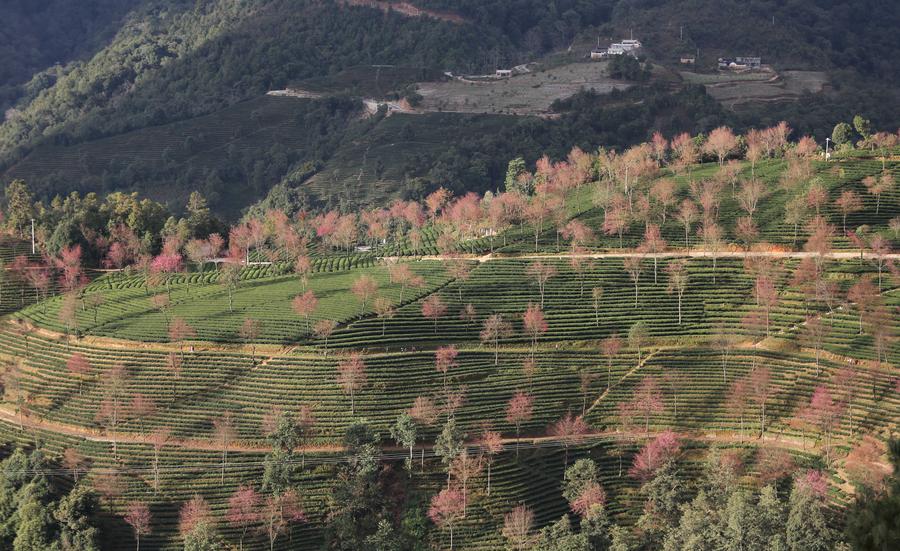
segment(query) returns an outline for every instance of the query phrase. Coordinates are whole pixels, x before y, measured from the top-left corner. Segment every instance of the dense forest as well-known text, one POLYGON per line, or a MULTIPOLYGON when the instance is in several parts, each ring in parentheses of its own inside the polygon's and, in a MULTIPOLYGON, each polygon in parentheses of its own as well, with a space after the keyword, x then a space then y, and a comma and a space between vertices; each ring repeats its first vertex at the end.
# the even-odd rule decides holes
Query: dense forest
POLYGON ((55 81, 65 64, 74 60, 88 58, 98 49, 102 48, 115 33, 122 17, 132 8, 140 4, 144 0, 85 0, 75 3, 64 0, 8 0, 0 4, 0 20, 3 24, 0 28, 0 111, 4 111, 9 105, 23 97, 32 98, 34 94, 55 81))

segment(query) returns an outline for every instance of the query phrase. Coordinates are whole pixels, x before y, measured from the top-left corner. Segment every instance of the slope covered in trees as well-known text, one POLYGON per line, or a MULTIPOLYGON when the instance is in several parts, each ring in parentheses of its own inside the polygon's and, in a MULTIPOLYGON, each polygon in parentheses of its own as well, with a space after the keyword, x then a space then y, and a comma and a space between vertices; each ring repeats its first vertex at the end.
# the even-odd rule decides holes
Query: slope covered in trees
POLYGON ((531 163, 545 152, 560 158, 573 142, 585 149, 628 145, 649 139, 647 127, 697 134, 725 123, 740 130, 786 119, 821 142, 835 121, 863 111, 881 128, 897 126, 892 32, 898 17, 895 5, 870 9, 829 2, 800 4, 759 1, 722 6, 702 0, 656 3, 498 0, 489 2, 430 0, 412 4, 462 15, 463 23, 345 3, 275 0, 204 2, 151 0, 118 4, 112 11, 102 2, 79 3, 78 8, 51 2, 10 5, 10 19, 29 29, 51 18, 53 40, 39 40, 34 49, 8 35, 10 75, 45 70, 27 83, 17 77, 10 81, 7 101, 17 102, 0 127, 0 161, 4 182, 27 177, 38 196, 48 199, 65 183, 83 191, 156 191, 182 203, 192 189, 202 187, 215 211, 231 219, 274 186, 279 194, 299 194, 310 202, 334 206, 374 202, 396 197, 421 199, 442 184, 483 193, 499 175, 510 157, 521 156, 531 163), (426 120, 407 120, 412 135, 397 136, 393 124, 346 127, 346 109, 313 108, 317 115, 297 122, 285 115, 290 136, 247 130, 254 135, 212 136, 226 123, 245 130, 260 124, 251 105, 265 92, 304 82, 325 82, 328 90, 355 94, 415 94, 402 78, 394 91, 351 78, 354 66, 386 64, 423 74, 481 72, 519 64, 596 38, 624 36, 630 29, 643 40, 653 64, 676 65, 677 54, 701 50, 706 67, 719 55, 758 54, 778 69, 823 69, 831 76, 828 90, 798 101, 728 112, 690 85, 674 93, 672 79, 646 85, 619 98, 580 96, 556 106, 566 114, 558 120, 455 116, 435 117, 455 130, 448 147, 436 147, 427 140, 410 139, 439 131, 426 120), (369 159, 359 144, 390 138, 396 150, 375 151, 369 159), (253 193, 242 199, 226 192, 249 181, 253 193), (158 139, 165 147, 135 151, 130 145, 158 139), (54 53, 76 38, 81 47, 68 56, 54 53), (79 169, 61 179, 55 158, 79 169), (300 185, 320 170, 310 189, 300 185), (85 24, 95 11, 103 16, 85 24), (240 153, 253 150, 252 161, 240 153))
MULTIPOLYGON (((54 463, 47 473, 63 486, 98 495, 103 548, 198 549, 499 549, 535 550, 684 549, 700 538, 712 548, 830 549, 872 541, 892 547, 896 520, 889 517, 896 491, 885 450, 900 417, 897 328, 900 209, 895 134, 875 131, 861 117, 833 133, 838 149, 827 160, 817 143, 782 124, 737 135, 723 126, 701 136, 663 136, 622 150, 570 151, 563 161, 513 159, 496 192, 455 194, 441 187, 420 201, 398 200, 369 209, 314 209, 298 204, 263 211, 228 229, 213 217, 199 193, 191 196, 184 218, 171 217, 160 204, 118 194, 35 203, 22 181, 7 188, 6 228, 11 242, 26 235, 34 215, 42 256, 7 252, 0 293, 22 288, 36 300, 0 322, 4 390, 0 413, 0 437, 12 446, 38 447, 54 463)), ((3 520, 33 515, 23 505, 0 510, 3 520)), ((66 528, 45 518, 44 533, 66 528)))

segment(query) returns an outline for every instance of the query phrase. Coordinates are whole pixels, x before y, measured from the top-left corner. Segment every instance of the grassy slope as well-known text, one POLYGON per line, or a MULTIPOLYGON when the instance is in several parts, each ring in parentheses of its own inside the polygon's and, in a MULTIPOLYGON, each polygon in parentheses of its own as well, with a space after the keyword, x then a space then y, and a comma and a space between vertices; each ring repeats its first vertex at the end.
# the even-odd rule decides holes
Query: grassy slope
MULTIPOLYGON (((768 407, 770 431, 791 437, 801 433, 793 418, 818 384, 826 384, 837 395, 847 387, 836 387, 835 373, 854 357, 863 376, 856 382, 855 428, 882 434, 895 430, 900 408, 894 389, 900 344, 893 342, 881 370, 876 369, 870 334, 858 335, 855 309, 840 309, 826 316, 830 329, 819 374, 810 351, 797 349, 798 326, 810 308, 785 273, 778 279, 782 298, 771 315, 773 338, 752 349, 741 325, 750 286, 739 261, 720 260, 715 283, 709 260, 691 260, 684 324, 677 325, 675 298, 666 292, 665 260, 655 285, 649 261, 642 276, 638 308, 633 307, 633 287, 618 259, 598 260, 582 279, 563 261, 554 262, 560 274, 549 281, 544 305, 551 328, 537 349, 538 371, 530 382, 520 369, 530 350, 518 317, 527 304, 541 299, 524 272, 526 260, 502 259, 479 265, 465 283, 453 282, 437 291, 449 308, 436 333, 422 316, 420 299, 400 307, 381 337, 381 323, 374 319, 352 320, 360 303, 345 290, 357 274, 373 272, 394 300, 398 289, 386 284, 383 270, 360 258, 361 266, 314 274, 310 285, 323 297, 323 314, 348 320, 332 338, 336 349, 365 349, 369 380, 356 399, 357 416, 367 416, 381 435, 417 395, 442 396, 443 379, 433 366, 433 346, 452 341, 461 347, 459 366, 450 371, 450 385, 466 387, 467 400, 457 416, 465 430, 473 433, 483 419, 494 419, 496 428, 511 436, 515 428, 503 420, 505 403, 516 389, 532 388, 537 398, 534 418, 523 426, 524 434, 539 435, 566 411, 580 412, 579 373, 589 370, 596 378, 587 391, 588 419, 598 430, 616 426, 616 404, 627 399, 645 375, 679 375, 674 386, 666 382, 666 411, 650 418, 651 428, 734 434, 742 427, 739 413, 725 404, 728 385, 756 365, 769 367, 776 392, 768 407), (513 322, 517 335, 503 343, 498 366, 478 340, 478 326, 458 320, 455 313, 466 302, 475 305, 480 317, 500 310, 513 322), (643 355, 656 351, 639 367, 634 349, 628 347, 615 359, 609 375, 597 341, 613 333, 624 334, 636 318, 646 321, 652 339, 643 355), (721 351, 708 342, 720 323, 743 342, 728 352, 723 382, 721 351), (598 327, 590 299, 579 294, 581 288, 604 287, 598 327), (605 395, 608 376, 613 387, 605 395)), ((233 411, 242 441, 260 444, 259 424, 271 406, 293 409, 312 404, 319 422, 318 442, 333 442, 350 421, 349 401, 334 380, 340 355, 322 356, 315 344, 253 365, 247 349, 216 350, 201 345, 186 353, 182 373, 175 383, 166 365, 167 347, 158 344, 118 347, 32 335, 26 339, 9 324, 0 331, 0 356, 26 358, 23 385, 34 417, 96 431, 95 411, 103 395, 103 372, 119 361, 129 370, 128 394, 139 392, 155 400, 158 410, 146 419, 126 419, 119 430, 134 435, 162 426, 171 426, 176 437, 203 438, 211 435, 212 421, 224 411, 233 411), (95 369, 80 385, 66 373, 65 360, 76 350, 87 355, 95 369)), ((111 504, 119 510, 131 499, 150 499, 159 528, 146 542, 149 549, 175 549, 179 543, 172 530, 178 505, 198 491, 209 499, 218 515, 224 513, 228 496, 239 483, 258 481, 260 453, 232 452, 224 486, 219 480, 219 454, 169 448, 164 452, 163 491, 155 496, 149 486, 150 446, 132 443, 120 445, 128 491, 111 504)), ((479 481, 468 518, 460 525, 457 542, 464 549, 496 549, 497 529, 510 503, 525 502, 535 508, 538 525, 553 521, 567 509, 558 492, 562 466, 561 449, 503 453, 494 468, 494 491, 488 497, 479 481)), ((289 313, 287 301, 299 291, 299 283, 253 270, 239 292, 239 315, 227 314, 227 300, 219 286, 204 281, 213 274, 194 274, 190 294, 182 282, 173 286, 174 312, 194 322, 203 338, 233 342, 237 326, 246 314, 269 318, 262 341, 290 342, 302 334, 302 322, 289 313)), ((164 339, 161 315, 151 311, 139 278, 112 278, 98 328, 91 328, 92 312, 80 313, 82 328, 97 334, 148 340, 164 339)), ((299 481, 304 503, 313 521, 276 545, 278 549, 316 548, 335 471, 326 456, 313 459, 299 481)), ((618 461, 605 443, 581 447, 599 461, 612 512, 624 523, 632 522, 642 503, 633 479, 618 476, 618 461)), ((10 422, 2 422, 0 432, 9 440, 28 441, 39 437, 52 451, 78 445, 100 469, 113 466, 108 444, 84 441, 52 432, 19 433, 10 422)), ((820 168, 834 198, 843 186, 857 186, 860 176, 880 170, 880 162, 863 160, 820 168)), ((829 262, 828 277, 844 289, 872 266, 854 261, 829 262)), ((770 195, 760 213, 771 240, 788 239, 777 223, 782 194, 770 195)), ((56 300, 26 309, 22 315, 48 327, 59 329, 56 300)), ((426 460, 428 475, 416 478, 418 489, 431 493, 442 485, 436 461, 426 460)), ((436 289, 445 279, 437 265, 414 263, 436 289)), ((691 449, 681 472, 688 481, 695 473, 703 446, 691 449)), ((588 196, 574 196, 570 212, 592 219, 588 196)), ((129 538, 126 526, 111 518, 106 526, 111 537, 129 538)), ((777 162, 759 167, 760 177, 776 180, 781 169, 777 162)), ((541 250, 555 251, 555 233, 549 229, 541 238, 541 250)), ((900 305, 900 294, 890 287, 884 298, 893 307, 900 305)), ((853 223, 874 219, 871 204, 853 223)), ((723 218, 730 221, 735 207, 723 203, 723 218)), ((836 432, 847 437, 851 428, 845 418, 836 432)), ((264 549, 264 542, 253 536, 249 549, 264 549)), ((709 175, 715 168, 708 166, 696 169, 695 176, 709 175)), ((752 410, 743 421, 748 429, 754 423, 752 410)), ((525 233, 521 249, 530 250, 530 237, 525 233)), ((896 200, 882 203, 889 216, 896 200)), ((274 352, 271 346, 257 354, 265 358, 274 352)), ((429 427, 424 434, 432 440, 437 430, 429 427)), ((104 289, 107 281, 99 279, 93 288, 104 289)), ((222 530, 233 539, 235 532, 223 525, 222 530)), ((628 465, 634 446, 622 460, 628 465)), ((816 460, 799 457, 805 465, 816 460)), ((667 228, 678 237, 680 228, 667 228)))

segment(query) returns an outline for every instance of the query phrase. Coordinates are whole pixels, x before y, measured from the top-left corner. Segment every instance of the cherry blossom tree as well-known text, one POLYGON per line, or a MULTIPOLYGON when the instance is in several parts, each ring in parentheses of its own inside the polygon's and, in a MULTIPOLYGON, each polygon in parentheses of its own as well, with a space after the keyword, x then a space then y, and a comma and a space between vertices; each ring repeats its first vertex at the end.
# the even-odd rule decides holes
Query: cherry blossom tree
POLYGON ((156 404, 153 399, 146 396, 142 393, 136 393, 133 397, 129 409, 130 414, 139 421, 141 433, 144 433, 144 420, 149 417, 155 414, 157 410, 156 404))
POLYGON ((73 447, 67 447, 64 451, 61 461, 63 466, 72 473, 73 479, 77 484, 80 474, 86 472, 87 459, 79 450, 73 447))
POLYGON ((94 418, 105 427, 112 440, 113 452, 114 457, 117 457, 117 439, 116 432, 119 424, 125 416, 126 405, 125 400, 125 393, 127 382, 127 373, 123 364, 117 363, 105 373, 104 378, 103 397, 94 418))
POLYGON ((448 275, 455 280, 458 293, 459 302, 462 302, 462 285, 471 277, 471 265, 465 259, 457 258, 452 258, 446 264, 446 270, 448 275))
POLYGON ((469 454, 468 450, 464 447, 460 454, 452 460, 449 467, 449 471, 451 475, 461 486, 463 497, 463 517, 465 517, 467 509, 469 481, 480 474, 484 465, 482 457, 469 454))
POLYGON ((842 225, 843 233, 847 234, 847 219, 848 215, 862 210, 863 206, 862 201, 858 194, 852 190, 846 190, 841 193, 838 199, 835 200, 835 204, 841 212, 842 216, 842 225))
POLYGON ((600 484, 595 481, 590 481, 584 485, 583 489, 578 495, 575 500, 570 503, 570 507, 573 512, 583 519, 589 517, 594 509, 605 505, 607 497, 605 492, 600 484))
POLYGON ((881 457, 885 454, 884 444, 872 435, 866 435, 847 455, 844 465, 849 477, 857 486, 871 490, 876 495, 880 495, 886 488, 885 482, 889 472, 883 465, 881 457))
POLYGON ((598 328, 600 325, 600 306, 602 297, 604 291, 602 287, 598 286, 591 289, 592 303, 595 315, 595 324, 598 328))
POLYGON ((173 401, 177 395, 178 385, 178 381, 180 380, 182 369, 182 359, 176 352, 170 352, 166 357, 166 368, 171 374, 173 401))
POLYGON ((82 386, 84 378, 89 375, 92 370, 91 364, 90 363, 85 356, 78 352, 76 352, 70 356, 66 363, 66 367, 69 373, 78 379, 79 396, 82 394, 82 386))
POLYGON ((662 433, 648 443, 635 457, 632 466, 629 470, 629 475, 639 480, 644 481, 650 480, 663 465, 677 456, 681 449, 680 437, 672 431, 667 431, 662 433))
POLYGON ((423 301, 421 308, 423 317, 433 321, 435 334, 437 334, 437 321, 446 314, 447 307, 438 294, 432 294, 423 301))
POLYGON ((625 257, 623 260, 623 267, 628 274, 634 285, 634 308, 638 308, 639 290, 639 281, 644 269, 643 265, 644 259, 643 254, 637 254, 637 255, 625 257))
POLYGON ((824 340, 830 331, 831 327, 825 323, 821 316, 808 316, 802 327, 802 340, 807 346, 811 346, 814 350, 815 357, 816 375, 818 377, 820 370, 820 354, 824 340))
POLYGON ((623 344, 621 338, 617 335, 613 335, 603 340, 601 344, 601 350, 607 361, 608 374, 607 381, 607 390, 611 389, 611 373, 613 360, 621 351, 623 344))
POLYGON ((396 315, 396 310, 390 300, 384 297, 378 297, 373 302, 373 309, 378 319, 380 319, 382 323, 382 336, 385 336, 386 326, 387 319, 391 319, 396 315))
POLYGON ((604 233, 609 236, 618 235, 619 239, 619 247, 623 249, 624 245, 623 237, 626 230, 627 231, 631 223, 631 214, 624 202, 624 198, 615 198, 610 207, 605 213, 602 228, 604 233))
POLYGON ((859 334, 863 334, 863 320, 875 307, 879 299, 879 294, 877 289, 873 283, 871 276, 863 276, 856 281, 849 289, 847 295, 847 301, 855 305, 858 313, 859 334))
POLYGON ((699 234, 708 252, 713 260, 713 284, 716 284, 717 268, 717 258, 724 244, 721 227, 714 223, 703 224, 700 230, 699 234))
POLYGON ((596 381, 597 377, 589 368, 583 368, 579 374, 579 388, 582 398, 582 416, 586 415, 587 407, 587 397, 590 391, 591 385, 596 381))
POLYGON ((224 484, 225 476, 225 471, 227 467, 227 453, 229 444, 236 438, 237 432, 232 415, 231 411, 225 411, 222 415, 213 420, 213 438, 220 444, 222 456, 221 467, 221 484, 224 484))
POLYGON ((665 225, 669 209, 674 206, 677 200, 676 192, 677 188, 675 181, 669 178, 661 178, 654 183, 650 193, 651 196, 659 206, 660 218, 660 225, 665 225))
POLYGON ((161 451, 170 439, 170 430, 166 428, 160 428, 153 432, 150 436, 149 440, 153 448, 153 456, 151 465, 153 473, 153 481, 152 485, 154 490, 154 494, 158 493, 160 486, 160 459, 161 451))
POLYGON ((436 370, 442 374, 443 378, 443 386, 445 393, 448 389, 447 378, 448 372, 459 365, 456 360, 459 353, 457 348, 452 345, 437 348, 435 355, 435 364, 436 370))
POLYGON ((261 508, 260 515, 261 524, 268 538, 270 551, 274 550, 275 543, 280 535, 286 533, 291 526, 297 523, 306 521, 306 516, 300 504, 300 500, 296 490, 290 489, 280 494, 267 496, 261 508))
POLYGON ((747 214, 751 221, 758 207, 759 201, 764 197, 766 190, 765 184, 760 180, 752 179, 744 182, 737 197, 740 206, 747 214))
POLYGON ((879 214, 880 210, 880 199, 883 194, 893 188, 894 184, 894 180, 892 175, 889 171, 885 171, 879 176, 868 176, 863 179, 862 183, 866 188, 868 192, 876 198, 876 208, 875 215, 879 214))
POLYGON ((796 469, 796 465, 793 458, 788 451, 777 449, 769 449, 760 447, 756 455, 756 462, 758 474, 758 482, 760 486, 765 486, 777 482, 790 476, 796 469))
POLYGON ((367 378, 366 371, 366 366, 360 353, 352 352, 349 357, 339 363, 338 370, 338 377, 337 381, 344 393, 350 396, 351 404, 351 416, 354 415, 354 406, 355 394, 365 386, 367 378))
POLYGON ((151 274, 161 278, 166 288, 167 294, 171 300, 171 284, 174 274, 181 272, 183 268, 182 257, 180 254, 163 252, 152 260, 150 267, 151 274))
POLYGON ((402 305, 405 289, 408 287, 419 288, 424 287, 425 283, 424 279, 414 273, 410 268, 408 264, 398 263, 389 265, 388 270, 391 284, 400 285, 400 292, 399 301, 402 305))
POLYGON ((820 211, 828 203, 828 192, 820 183, 814 183, 808 188, 806 196, 806 200, 809 207, 814 209, 817 217, 820 216, 820 211))
POLYGON ((365 312, 369 299, 377 293, 378 287, 377 283, 370 275, 362 275, 353 282, 351 287, 351 291, 361 303, 359 316, 361 319, 365 312))
POLYGON ((486 318, 480 336, 481 343, 492 345, 494 349, 495 365, 498 365, 499 359, 499 342, 503 339, 509 338, 513 332, 511 324, 503 318, 502 314, 494 314, 486 318))
POLYGON ((259 495, 253 487, 248 485, 241 485, 228 500, 228 508, 225 517, 229 525, 240 532, 239 545, 239 549, 243 551, 243 543, 248 531, 258 526, 260 522, 260 505, 261 499, 259 495))
POLYGON ((492 466, 496 455, 503 451, 504 448, 501 434, 497 431, 493 429, 490 423, 485 423, 482 427, 481 433, 477 441, 477 443, 480 448, 484 458, 486 468, 487 484, 487 495, 491 495, 491 476, 492 466))
POLYGON ((506 415, 506 421, 516 427, 516 454, 518 459, 519 447, 519 438, 522 424, 529 421, 533 415, 534 398, 529 394, 521 391, 517 391, 507 404, 506 415))
POLYGON ((854 416, 853 414, 855 401, 858 393, 858 385, 862 377, 862 373, 853 364, 848 364, 840 369, 834 376, 834 387, 837 393, 837 398, 840 402, 842 407, 847 409, 850 437, 854 437, 854 416))
POLYGON ((255 356, 256 342, 260 335, 262 327, 261 321, 248 317, 244 319, 244 320, 238 332, 240 338, 244 341, 245 345, 251 345, 251 362, 254 366, 256 362, 255 356))
POLYGON ((409 411, 410 416, 417 422, 425 426, 432 426, 437 422, 439 415, 438 408, 431 397, 421 396, 415 399, 413 404, 409 411))
POLYGON ((196 337, 196 330, 183 319, 179 317, 173 318, 168 331, 168 335, 170 342, 177 343, 179 344, 181 359, 183 363, 184 360, 184 344, 186 340, 196 337))
POLYGON ((843 411, 841 404, 833 400, 832 396, 825 385, 819 385, 814 391, 809 403, 801 412, 800 416, 803 420, 816 427, 825 438, 825 451, 826 463, 830 462, 831 435, 834 429, 839 422, 843 411))
POLYGON ((570 411, 564 416, 552 424, 548 429, 548 433, 562 443, 565 449, 564 458, 564 467, 568 467, 568 459, 569 447, 582 439, 589 432, 590 428, 582 416, 573 416, 570 411))
POLYGON ((678 298, 678 324, 682 325, 682 306, 683 296, 687 288, 689 278, 686 267, 687 265, 686 260, 674 260, 667 265, 666 270, 668 277, 668 282, 667 291, 669 294, 676 293, 678 298))
POLYGON ((540 305, 529 304, 523 316, 523 326, 525 331, 529 336, 531 340, 531 357, 534 358, 538 338, 542 335, 546 333, 548 329, 548 325, 540 305))
POLYGON ((680 205, 679 209, 675 216, 676 220, 683 226, 685 234, 685 247, 689 247, 689 235, 693 225, 699 218, 699 213, 695 203, 689 199, 684 199, 680 205))
POLYGON ((312 270, 312 264, 310 258, 305 255, 299 255, 294 262, 293 271, 298 277, 301 284, 301 289, 305 291, 307 287, 312 270))
POLYGON ((746 378, 740 378, 733 382, 726 398, 726 407, 729 412, 738 414, 740 422, 740 433, 742 440, 744 433, 744 420, 750 404, 750 392, 749 383, 746 378))
POLYGON ((584 293, 585 273, 588 271, 593 270, 594 264, 592 260, 587 260, 579 256, 572 256, 569 260, 569 264, 572 269, 577 275, 580 284, 579 297, 583 297, 584 293))
POLYGON ((337 326, 337 322, 333 320, 329 320, 321 320, 315 323, 313 327, 313 333, 316 338, 324 341, 323 355, 327 356, 328 350, 328 340, 337 326))
POLYGON ((462 491, 454 488, 448 488, 442 490, 432 498, 428 512, 428 516, 436 526, 442 529, 448 529, 450 537, 450 550, 453 551, 453 544, 454 528, 456 523, 463 518, 465 510, 465 497, 462 491))
POLYGON ((705 153, 711 154, 717 157, 719 166, 722 166, 726 157, 738 148, 738 139, 730 128, 723 126, 711 131, 703 148, 705 153))
POLYGON ((141 536, 145 536, 151 534, 151 512, 146 502, 134 501, 127 506, 123 519, 132 529, 134 533, 136 542, 136 551, 140 551, 140 542, 141 536))
POLYGON ((292 308, 297 315, 303 317, 305 320, 307 333, 310 329, 310 318, 316 310, 318 306, 318 299, 312 290, 306 290, 303 294, 295 296, 291 304, 292 308))
POLYGON ((658 283, 657 277, 658 269, 658 254, 665 251, 667 244, 661 233, 659 225, 654 224, 648 224, 645 231, 644 240, 639 249, 650 254, 653 258, 654 272, 654 284, 658 283))
POLYGON ((563 238, 570 240, 571 249, 573 253, 581 249, 594 239, 594 234, 590 227, 583 222, 577 219, 570 219, 561 230, 561 234, 563 238))
POLYGON ((878 276, 878 291, 882 292, 882 277, 884 270, 892 267, 893 263, 889 256, 892 251, 891 243, 888 239, 880 235, 874 235, 870 242, 870 246, 872 262, 876 268, 878 276))
POLYGON ((649 432, 649 422, 651 415, 660 414, 665 411, 665 407, 662 392, 657 378, 653 376, 645 376, 635 389, 630 405, 633 410, 644 417, 645 425, 645 432, 649 432))
POLYGON ((534 280, 538 287, 541 301, 539 306, 543 309, 544 303, 546 283, 557 274, 556 268, 551 264, 547 264, 540 261, 536 261, 528 266, 527 271, 528 276, 534 280))
POLYGON ((504 515, 504 522, 502 530, 502 535, 508 540, 509 548, 513 551, 526 551, 531 548, 531 543, 532 537, 531 532, 534 522, 534 512, 524 505, 518 505, 508 513, 504 515))
POLYGON ((196 528, 203 525, 210 525, 214 522, 211 510, 205 499, 201 495, 196 495, 183 504, 179 511, 179 520, 178 527, 180 535, 184 537, 190 534, 196 528))
POLYGON ((73 292, 85 283, 85 277, 82 265, 82 252, 81 245, 77 244, 72 246, 68 246, 61 249, 57 258, 53 259, 53 263, 61 273, 60 278, 60 285, 64 292, 73 292))

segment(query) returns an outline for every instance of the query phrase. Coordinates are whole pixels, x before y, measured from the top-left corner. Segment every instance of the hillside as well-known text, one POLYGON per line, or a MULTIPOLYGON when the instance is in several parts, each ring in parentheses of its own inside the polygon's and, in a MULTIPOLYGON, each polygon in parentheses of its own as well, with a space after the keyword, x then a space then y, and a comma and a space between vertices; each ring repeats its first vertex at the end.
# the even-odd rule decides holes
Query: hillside
POLYGON ((5 112, 8 107, 23 96, 32 99, 42 88, 52 85, 62 67, 71 62, 88 58, 107 45, 129 11, 141 4, 145 0, 86 0, 75 4, 61 0, 11 0, 0 6, 0 61, 0 112, 5 112))
MULTIPOLYGON (((263 153, 265 171, 244 160, 178 159, 176 174, 151 147, 147 159, 126 145, 177 127, 202 141, 242 109, 237 105, 258 101, 268 91, 297 87, 321 94, 367 98, 416 97, 415 82, 422 82, 423 110, 486 114, 481 126, 494 128, 482 141, 503 143, 526 127, 526 145, 487 146, 474 164, 458 166, 464 157, 423 149, 402 154, 418 159, 415 168, 380 160, 390 178, 379 181, 377 196, 408 196, 411 179, 426 193, 445 183, 448 173, 459 186, 484 191, 509 158, 520 155, 532 161, 545 151, 557 158, 565 152, 561 144, 579 143, 584 149, 629 145, 649 138, 646 132, 603 130, 591 123, 599 102, 567 102, 571 118, 558 125, 529 119, 497 124, 495 113, 546 114, 550 103, 586 87, 605 89, 630 85, 580 76, 566 86, 560 56, 575 69, 598 38, 609 41, 632 32, 641 38, 655 71, 650 86, 635 92, 635 103, 661 95, 653 86, 686 88, 664 99, 677 111, 697 108, 691 83, 707 78, 717 56, 756 53, 781 76, 770 83, 730 82, 708 88, 709 96, 721 102, 722 109, 670 127, 657 119, 656 127, 694 133, 726 123, 738 129, 788 120, 801 131, 824 139, 836 121, 862 113, 880 127, 900 126, 894 110, 897 74, 889 60, 895 55, 890 33, 900 15, 892 6, 859 10, 828 2, 798 6, 760 0, 721 7, 702 0, 657 3, 493 0, 489 2, 435 0, 389 3, 263 0, 198 3, 181 0, 147 0, 107 10, 93 28, 83 24, 94 4, 66 19, 71 27, 53 35, 84 38, 70 58, 57 56, 61 65, 26 85, 18 76, 10 94, 19 101, 0 128, 0 164, 3 182, 25 175, 41 197, 49 198, 61 189, 50 156, 81 160, 104 148, 97 161, 79 162, 72 187, 86 191, 179 189, 173 202, 181 202, 190 181, 208 181, 206 192, 217 213, 232 219, 280 181, 296 187, 313 167, 327 166, 328 178, 344 181, 337 188, 352 186, 346 175, 361 173, 359 155, 338 164, 369 139, 366 124, 344 133, 347 122, 340 113, 309 126, 319 129, 302 140, 311 146, 284 153, 265 131, 257 136, 252 150, 263 153), (512 95, 501 89, 476 92, 455 82, 440 82, 443 71, 476 75, 537 60, 547 64, 543 87, 525 86, 512 95), (676 55, 702 51, 695 70, 700 76, 679 79, 676 55), (241 198, 220 193, 249 181, 253 193, 241 198), (371 66, 387 66, 384 80, 371 66), (129 156, 125 165, 108 161, 129 156)), ((59 49, 54 41, 39 41, 48 51, 9 73, 20 75, 50 67, 43 60, 59 49)), ((632 110, 611 113, 623 103, 615 99, 602 106, 610 120, 629 120, 632 110)), ((26 11, 28 26, 56 8, 47 2, 42 11, 26 11)), ((314 201, 330 201, 317 184, 304 192, 314 201)), ((454 127, 468 125, 469 117, 448 117, 454 127)), ((347 192, 346 196, 366 200, 366 194, 347 192)), ((464 140, 447 149, 467 148, 464 140)), ((256 124, 244 119, 239 128, 256 124)))
MULTIPOLYGON (((77 283, 69 250, 47 268, 37 259, 4 272, 5 280, 39 291, 36 269, 60 274, 58 294, 24 306, 0 322, 0 357, 6 363, 0 434, 10 445, 39 446, 50 485, 63 494, 79 487, 96 496, 98 514, 87 514, 105 550, 131 547, 135 503, 147 507, 150 531, 141 536, 141 548, 175 550, 207 537, 213 548, 278 549, 358 548, 383 536, 398 549, 450 548, 464 550, 494 550, 514 541, 508 514, 520 503, 530 515, 519 548, 543 551, 568 540, 582 551, 595 549, 584 538, 624 539, 643 550, 676 545, 695 532, 694 514, 722 530, 725 541, 749 541, 723 528, 740 522, 733 510, 767 509, 778 522, 754 529, 761 541, 807 535, 828 548, 852 537, 844 528, 870 495, 886 495, 885 447, 900 419, 897 327, 900 196, 897 186, 876 187, 900 176, 896 150, 843 149, 827 162, 810 141, 780 144, 755 161, 736 145, 778 138, 776 128, 735 139, 719 162, 690 163, 692 144, 716 144, 722 128, 703 141, 680 138, 653 153, 646 143, 616 154, 571 151, 565 163, 526 165, 507 191, 486 196, 434 194, 421 203, 396 202, 360 212, 270 212, 232 228, 227 259, 218 251, 194 254, 207 237, 180 243, 173 233, 158 255, 77 283), (648 508, 666 506, 672 517, 648 531, 648 508), (457 509, 451 525, 436 513, 444 498, 457 509), (195 506, 204 508, 198 525, 181 522, 195 506)), ((7 262, 21 252, 21 243, 9 240, 2 253, 7 262)), ((119 227, 109 240, 130 247, 128 232, 119 227)), ((398 114, 378 123, 404 123, 398 114)))

